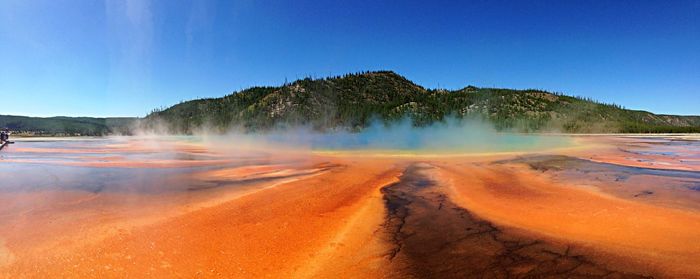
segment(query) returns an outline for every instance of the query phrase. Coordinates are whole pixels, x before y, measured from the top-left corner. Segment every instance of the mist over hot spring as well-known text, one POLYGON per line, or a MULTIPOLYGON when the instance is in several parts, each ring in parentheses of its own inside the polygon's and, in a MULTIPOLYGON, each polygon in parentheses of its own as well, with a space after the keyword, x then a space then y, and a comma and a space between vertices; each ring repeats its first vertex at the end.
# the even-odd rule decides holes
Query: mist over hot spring
MULTIPOLYGON (((477 153, 526 151, 564 147, 574 144, 571 138, 552 135, 531 134, 497 131, 488 121, 450 117, 443 121, 420 127, 414 125, 411 119, 407 118, 394 122, 372 121, 368 127, 356 132, 346 130, 321 132, 305 126, 287 126, 260 132, 242 132, 242 129, 231 129, 227 132, 220 133, 205 129, 199 129, 193 133, 193 139, 213 148, 243 151, 292 151, 296 152, 319 151, 337 152, 348 151, 372 151, 414 153, 477 153)), ((145 133, 153 136, 153 133, 145 133)))

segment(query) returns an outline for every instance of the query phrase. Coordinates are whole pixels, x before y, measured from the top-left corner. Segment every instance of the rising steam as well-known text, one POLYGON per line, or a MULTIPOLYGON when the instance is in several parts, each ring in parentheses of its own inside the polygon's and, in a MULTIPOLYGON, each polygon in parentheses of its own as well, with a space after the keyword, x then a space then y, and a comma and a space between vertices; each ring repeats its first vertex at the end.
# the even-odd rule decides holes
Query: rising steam
POLYGON ((194 138, 198 138, 209 147, 232 152, 270 151, 281 152, 340 151, 374 150, 411 152, 452 153, 450 152, 471 153, 523 151, 560 147, 570 144, 570 139, 556 136, 530 135, 497 131, 490 123, 480 120, 451 118, 422 127, 415 127, 407 117, 401 121, 389 123, 374 120, 369 126, 358 132, 342 131, 320 132, 304 126, 277 128, 267 131, 253 133, 234 128, 223 134, 206 129, 200 129, 194 133, 194 138))

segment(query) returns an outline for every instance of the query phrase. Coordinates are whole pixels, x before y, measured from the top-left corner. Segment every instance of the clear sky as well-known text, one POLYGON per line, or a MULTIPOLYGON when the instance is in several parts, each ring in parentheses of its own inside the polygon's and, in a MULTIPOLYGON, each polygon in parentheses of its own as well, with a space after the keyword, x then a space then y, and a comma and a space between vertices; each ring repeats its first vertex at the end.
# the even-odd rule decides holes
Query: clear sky
POLYGON ((143 116, 153 109, 200 97, 217 97, 255 85, 276 85, 309 75, 318 77, 367 70, 393 70, 422 86, 455 89, 469 85, 514 88, 537 88, 584 96, 659 113, 700 114, 700 1, 540 1, 304 1, 228 0, 224 1, 74 0, 0 0, 0 114, 40 116, 143 116))

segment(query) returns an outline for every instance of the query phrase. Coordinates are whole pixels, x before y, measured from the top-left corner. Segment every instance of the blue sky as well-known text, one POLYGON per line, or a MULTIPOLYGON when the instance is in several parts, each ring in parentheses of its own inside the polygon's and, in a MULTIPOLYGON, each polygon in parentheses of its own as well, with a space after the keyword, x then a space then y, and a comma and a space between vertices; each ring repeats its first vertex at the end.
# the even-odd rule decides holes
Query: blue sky
POLYGON ((57 0, 0 0, 0 114, 43 116, 143 116, 153 109, 200 97, 217 97, 255 85, 274 85, 311 75, 318 77, 367 70, 393 70, 424 86, 457 89, 467 85, 514 88, 537 88, 591 97, 599 100, 659 113, 700 114, 700 1, 289 1, 241 1, 57 0))

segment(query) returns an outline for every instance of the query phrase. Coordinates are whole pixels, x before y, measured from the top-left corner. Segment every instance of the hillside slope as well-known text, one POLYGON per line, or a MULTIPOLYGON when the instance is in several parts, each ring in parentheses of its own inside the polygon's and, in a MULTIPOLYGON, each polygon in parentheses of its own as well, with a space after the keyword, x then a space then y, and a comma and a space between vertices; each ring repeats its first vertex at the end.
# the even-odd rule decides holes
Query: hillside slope
POLYGON ((537 90, 520 90, 468 87, 455 91, 426 89, 391 71, 361 73, 321 79, 304 79, 278 87, 254 87, 220 98, 187 101, 161 111, 157 111, 146 117, 142 123, 147 129, 165 125, 170 132, 189 133, 201 127, 213 128, 223 131, 232 127, 241 127, 247 130, 264 130, 280 125, 308 125, 318 130, 341 129, 359 130, 368 125, 374 118, 389 122, 409 116, 418 127, 453 116, 458 118, 471 117, 490 120, 498 129, 530 132, 541 131, 554 131, 578 133, 623 132, 700 132, 700 116, 659 115, 644 111, 627 110, 617 105, 600 103, 590 100, 537 90))

